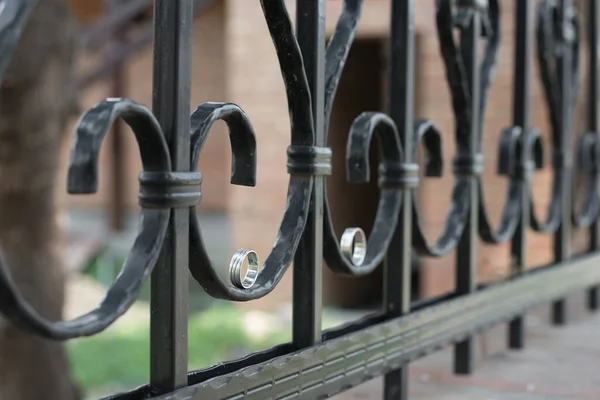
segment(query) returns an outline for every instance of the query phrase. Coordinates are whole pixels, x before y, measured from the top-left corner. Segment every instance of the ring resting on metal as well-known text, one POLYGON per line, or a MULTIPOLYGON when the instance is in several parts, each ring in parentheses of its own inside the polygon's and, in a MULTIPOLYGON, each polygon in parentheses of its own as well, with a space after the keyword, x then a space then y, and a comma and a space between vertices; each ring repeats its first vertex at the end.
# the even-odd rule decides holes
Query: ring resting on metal
MULTIPOLYGON (((247 249, 238 250, 231 259, 228 283, 208 259, 194 207, 200 204, 202 175, 198 172, 173 172, 161 129, 150 111, 136 103, 118 99, 106 101, 89 111, 79 123, 69 174, 69 190, 74 193, 91 193, 97 188, 97 163, 101 141, 116 118, 123 118, 132 128, 141 150, 144 170, 140 175, 139 203, 142 209, 141 231, 119 277, 97 309, 73 321, 50 322, 40 317, 20 295, 0 258, 0 313, 29 331, 56 340, 98 333, 128 309, 155 263, 163 244, 171 208, 189 208, 191 273, 213 297, 244 301, 262 297, 273 289, 289 265, 305 227, 314 177, 331 174, 331 149, 315 146, 310 96, 301 57, 283 0, 262 0, 263 8, 279 59, 286 86, 292 130, 287 166, 290 177, 286 210, 272 251, 261 270, 257 252, 247 249)), ((298 345, 296 341, 239 360, 222 363, 188 375, 187 386, 164 395, 153 384, 120 397, 165 397, 242 398, 251 393, 255 397, 328 397, 377 375, 404 368, 407 363, 445 345, 457 343, 491 325, 506 321, 542 301, 552 301, 575 287, 585 288, 600 279, 593 269, 594 256, 539 271, 543 278, 527 276, 454 299, 443 299, 401 319, 387 313, 381 318, 367 319, 322 334, 322 344, 298 345), (496 311, 495 304, 508 299, 510 304, 496 311)), ((483 119, 497 58, 500 37, 499 0, 436 0, 438 32, 454 109, 458 155, 453 159, 454 184, 451 207, 442 236, 430 247, 423 234, 413 196, 413 243, 420 253, 438 257, 455 248, 461 236, 468 239, 464 250, 472 251, 476 239, 471 231, 464 233, 476 188, 480 238, 487 243, 503 243, 513 236, 518 218, 526 222, 520 200, 535 168, 541 168, 543 156, 539 132, 527 127, 510 126, 499 133, 498 173, 509 179, 508 195, 498 229, 493 229, 488 219, 483 193, 481 144, 484 128, 472 126, 474 113, 483 119), (480 104, 472 105, 469 84, 476 80, 465 71, 474 69, 469 56, 478 39, 471 31, 474 21, 481 24, 482 35, 487 40, 483 62, 475 67, 481 79, 473 85, 482 93, 480 104), (459 45, 453 40, 455 27, 461 29, 459 45)), ((427 154, 425 176, 442 175, 441 134, 431 121, 416 121, 413 132, 400 131, 392 119, 383 113, 366 112, 358 116, 351 127, 346 155, 348 181, 359 183, 369 181, 369 151, 374 135, 380 140, 382 159, 379 168, 380 200, 369 243, 362 228, 347 228, 338 244, 325 197, 325 256, 333 270, 354 275, 370 273, 384 257, 395 229, 402 200, 419 184, 419 167, 402 156, 423 144, 427 154), (414 134, 414 148, 402 149, 398 137, 414 134)), ((569 191, 566 182, 572 165, 567 130, 573 109, 572 100, 565 97, 565 78, 558 72, 571 62, 570 87, 577 89, 579 27, 569 0, 544 0, 540 8, 538 51, 553 133, 554 188, 547 221, 541 224, 532 212, 533 230, 551 232, 562 226, 569 231, 561 196, 569 191)), ((227 123, 233 156, 231 184, 250 186, 256 185, 256 141, 251 124, 239 106, 227 103, 204 103, 192 115, 192 170, 195 166, 212 124, 219 119, 227 123)), ((363 0, 344 0, 341 15, 327 51, 325 121, 328 125, 334 96, 359 20, 363 0)), ((580 212, 571 211, 575 227, 590 226, 598 215, 598 174, 600 170, 600 140, 597 132, 586 132, 578 141, 578 165, 587 180, 585 201, 580 212)), ((12 50, 3 39, 20 33, 23 17, 37 0, 4 0, 0 14, 0 68, 0 77, 12 50)), ((402 375, 386 381, 386 393, 402 388, 402 375)), ((186 375, 185 357, 177 357, 177 373, 167 372, 173 377, 186 375)), ((152 341, 153 348, 164 348, 164 339, 152 341)), ((463 267, 474 269, 474 260, 468 260, 463 267)), ((525 246, 524 238, 516 238, 517 246, 525 246)), ((406 268, 405 250, 400 267, 406 268)), ((392 33, 399 22, 394 18, 392 33)), ((469 273, 469 284, 476 283, 469 273)))
MULTIPOLYGON (((327 174, 330 150, 314 147, 315 137, 310 94, 302 57, 284 0, 261 0, 263 11, 278 58, 286 90, 291 123, 291 171, 285 211, 273 247, 251 287, 245 288, 230 284, 214 266, 203 243, 202 234, 194 209, 190 207, 190 271, 195 280, 213 297, 235 301, 248 301, 263 297, 274 289, 291 263, 305 228, 309 210, 314 179, 312 173, 327 174)), ((232 184, 254 186, 256 182, 256 141, 253 128, 246 114, 236 105, 229 103, 204 103, 191 116, 192 170, 196 170, 202 147, 214 122, 218 120, 225 121, 228 127, 232 153, 232 184)))
POLYGON ((361 266, 365 260, 367 248, 366 240, 366 236, 364 232, 361 228, 347 228, 342 235, 340 242, 340 248, 345 257, 349 259, 355 266, 361 266))
POLYGON ((232 257, 230 265, 230 278, 232 283, 237 287, 241 289, 249 289, 254 285, 260 271, 259 257, 255 251, 246 249, 240 249, 232 257), (242 278, 242 272, 244 261, 247 261, 248 267, 242 278))
MULTIPOLYGON (((366 112, 358 116, 351 126, 346 149, 346 175, 349 182, 363 183, 368 182, 370 177, 369 162, 369 149, 374 136, 378 136, 382 161, 379 169, 380 175, 380 197, 376 215, 368 241, 361 228, 347 228, 339 243, 331 217, 327 192, 324 193, 324 207, 323 256, 329 268, 338 273, 354 276, 366 275, 373 271, 383 260, 394 233, 402 202, 402 192, 404 188, 414 187, 419 178, 415 179, 415 166, 404 164, 398 129, 390 117, 382 113, 366 112), (352 242, 359 239, 352 247, 352 242)), ((341 74, 349 53, 355 35, 363 4, 363 0, 345 0, 342 4, 342 10, 333 34, 326 49, 325 74, 325 134, 327 138, 331 113, 341 74)))
POLYGON ((355 119, 351 127, 346 150, 346 156, 347 178, 349 182, 368 182, 370 177, 369 158, 370 147, 375 135, 377 135, 382 159, 380 169, 382 173, 380 182, 387 183, 394 183, 394 185, 381 186, 379 202, 375 219, 368 241, 364 238, 364 250, 356 249, 356 251, 364 252, 364 256, 356 257, 347 255, 348 250, 345 246, 347 236, 342 238, 342 247, 340 248, 333 226, 329 209, 326 192, 324 207, 324 258, 330 268, 336 272, 354 276, 360 276, 370 273, 382 262, 395 230, 402 202, 403 187, 409 182, 413 172, 411 169, 399 170, 398 166, 402 164, 403 154, 397 129, 390 117, 382 113, 364 113, 355 119))

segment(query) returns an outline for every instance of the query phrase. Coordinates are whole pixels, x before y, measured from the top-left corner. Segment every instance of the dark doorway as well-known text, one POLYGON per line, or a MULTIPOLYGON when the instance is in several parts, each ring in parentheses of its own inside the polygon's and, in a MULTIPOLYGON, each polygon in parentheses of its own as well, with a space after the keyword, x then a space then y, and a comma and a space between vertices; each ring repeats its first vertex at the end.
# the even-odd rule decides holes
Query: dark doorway
MULTIPOLYGON (((346 227, 361 227, 368 236, 375 216, 379 197, 379 189, 377 184, 379 156, 377 142, 371 146, 371 178, 368 184, 351 184, 346 181, 345 155, 347 139, 351 124, 357 116, 366 111, 386 111, 387 58, 386 53, 388 45, 387 41, 375 39, 358 39, 354 43, 341 78, 339 87, 332 113, 329 133, 328 144, 333 150, 333 174, 327 180, 329 204, 333 205, 330 209, 336 233, 340 237, 346 227)), ((324 304, 345 308, 359 308, 380 307, 382 296, 382 270, 381 266, 371 274, 362 278, 345 277, 334 274, 326 267, 323 274, 324 304)), ((418 297, 420 286, 418 269, 414 264, 412 284, 413 298, 418 297)))

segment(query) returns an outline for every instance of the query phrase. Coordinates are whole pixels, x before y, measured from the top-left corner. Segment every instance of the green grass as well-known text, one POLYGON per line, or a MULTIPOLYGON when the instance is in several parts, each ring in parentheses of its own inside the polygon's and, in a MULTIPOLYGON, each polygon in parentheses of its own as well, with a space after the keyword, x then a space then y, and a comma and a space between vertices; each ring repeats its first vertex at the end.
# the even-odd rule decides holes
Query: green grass
MULTIPOLYGON (((106 388, 128 389, 148 382, 149 370, 149 328, 147 322, 133 328, 121 329, 114 327, 97 336, 69 342, 68 347, 73 375, 82 389, 88 392, 101 391, 106 388)), ((218 304, 189 319, 189 369, 196 369, 208 366, 220 361, 224 361, 248 352, 264 349, 289 340, 289 332, 272 335, 260 341, 252 340, 243 330, 242 312, 232 306, 218 304)))
MULTIPOLYGON (((132 320, 123 325, 118 323, 97 336, 67 342, 67 346, 73 375, 82 390, 88 393, 103 395, 133 388, 148 382, 149 376, 149 325, 147 321, 133 325, 132 320)), ((230 360, 252 352, 290 341, 290 332, 283 332, 270 335, 262 340, 252 340, 243 329, 243 313, 230 303, 215 300, 208 296, 194 280, 190 278, 189 305, 190 312, 188 333, 189 353, 189 370, 204 368, 218 362, 230 360)), ((124 258, 106 251, 97 255, 83 271, 84 275, 95 280, 104 286, 109 287, 118 273, 124 258)), ((150 296, 150 283, 146 282, 141 289, 138 298, 140 304, 148 304, 150 296)))

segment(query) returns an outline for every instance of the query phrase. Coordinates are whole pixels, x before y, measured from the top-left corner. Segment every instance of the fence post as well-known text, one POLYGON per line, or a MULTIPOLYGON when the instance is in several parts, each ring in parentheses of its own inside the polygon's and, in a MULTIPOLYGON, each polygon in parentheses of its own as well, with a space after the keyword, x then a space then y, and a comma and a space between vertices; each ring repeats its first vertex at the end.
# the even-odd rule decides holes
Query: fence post
MULTIPOLYGON (((322 282, 323 252, 323 225, 324 179, 323 175, 315 175, 312 196, 311 207, 303 236, 300 242, 294 259, 293 270, 293 341, 296 348, 301 349, 321 342, 322 282)), ((325 0, 305 0, 297 2, 296 10, 297 38, 302 54, 306 73, 311 93, 315 134, 315 146, 324 148, 327 144, 325 136, 324 115, 325 38, 325 0)))
MULTIPOLYGON (((599 13, 598 0, 588 0, 588 4, 587 15, 589 19, 587 24, 588 30, 587 34, 589 47, 589 71, 588 71, 590 78, 588 96, 588 132, 594 132, 598 136, 598 27, 599 13)), ((588 251, 593 252, 598 250, 598 223, 596 219, 591 225, 589 229, 589 244, 588 251)), ((590 310, 597 310, 599 306, 598 290, 598 286, 594 286, 588 293, 588 306, 590 310)))
MULTIPOLYGON (((404 164, 414 163, 412 149, 413 145, 414 79, 414 38, 415 34, 414 19, 414 0, 393 0, 392 5, 391 20, 389 113, 398 128, 404 152, 404 164)), ((410 312, 411 292, 412 236, 412 203, 413 189, 404 188, 402 208, 395 234, 390 244, 384 266, 384 310, 389 318, 397 317, 410 312)), ((384 400, 408 400, 408 368, 402 368, 384 375, 384 400)))
MULTIPOLYGON (((534 3, 528 0, 518 0, 515 18, 516 27, 515 38, 514 86, 513 93, 513 117, 514 125, 522 128, 522 143, 525 143, 530 127, 531 93, 531 73, 533 41, 533 9, 534 3)), ((511 242, 511 275, 519 275, 524 271, 527 265, 527 233, 530 222, 530 187, 531 179, 527 175, 521 196, 521 217, 511 242)), ((508 339, 509 348, 520 349, 524 347, 525 336, 524 317, 520 316, 509 322, 508 339)), ((521 151, 519 163, 526 168, 531 156, 527 151, 521 151)))
MULTIPOLYGON (((189 208, 171 210, 171 220, 160 258, 151 277, 151 319, 150 382, 154 391, 166 393, 187 385, 188 349, 187 335, 188 291, 189 208)), ((179 172, 190 171, 190 95, 191 41, 193 18, 193 0, 155 0, 154 8, 155 14, 153 101, 153 111, 161 125, 170 149, 173 170, 179 172)))
MULTIPOLYGON (((481 37, 482 11, 477 9, 468 11, 472 14, 467 26, 461 29, 460 51, 464 61, 470 97, 470 125, 468 154, 464 155, 472 158, 475 163, 479 155, 481 146, 478 135, 480 127, 480 92, 479 88, 480 72, 478 55, 479 39, 481 37)), ((478 238, 478 185, 477 176, 471 174, 469 178, 471 182, 469 187, 470 207, 466 226, 457 247, 456 266, 456 294, 465 295, 474 291, 476 286, 476 266, 477 260, 476 249, 478 238)), ((474 365, 474 339, 470 337, 455 345, 454 371, 459 374, 468 374, 472 372, 474 365)))
MULTIPOLYGON (((572 216, 571 205, 571 172, 572 168, 570 134, 573 108, 572 103, 571 60, 573 56, 568 42, 576 39, 572 37, 567 37, 568 31, 566 26, 569 22, 569 9, 572 5, 570 0, 559 0, 558 16, 560 33, 561 52, 557 64, 557 68, 559 83, 559 114, 558 121, 559 147, 555 163, 558 163, 560 175, 559 179, 566 183, 561 193, 561 223, 554 237, 554 257, 556 264, 569 259, 571 250, 571 220, 572 216)), ((563 298, 552 303, 552 324, 557 325, 564 325, 566 321, 566 302, 563 298)))

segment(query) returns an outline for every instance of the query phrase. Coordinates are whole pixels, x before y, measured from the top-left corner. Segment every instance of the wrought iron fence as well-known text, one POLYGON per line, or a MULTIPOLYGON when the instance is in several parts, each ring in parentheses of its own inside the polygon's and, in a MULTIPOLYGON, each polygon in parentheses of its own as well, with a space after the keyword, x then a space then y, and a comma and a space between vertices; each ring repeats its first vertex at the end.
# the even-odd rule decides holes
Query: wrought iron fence
MULTIPOLYGON (((473 368, 473 335, 496 324, 508 323, 508 345, 516 349, 524 347, 524 313, 531 307, 551 301, 554 323, 565 323, 565 294, 577 290, 588 290, 590 309, 598 309, 599 257, 596 253, 598 241, 598 173, 600 166, 600 143, 598 131, 598 0, 589 0, 579 15, 570 0, 516 1, 516 30, 513 125, 499 133, 498 172, 510 183, 499 227, 492 227, 486 210, 481 181, 483 121, 501 39, 501 0, 436 0, 435 22, 455 119, 452 203, 442 235, 432 244, 424 236, 415 191, 420 179, 416 153, 421 144, 426 151, 425 176, 442 175, 441 134, 432 120, 413 121, 414 0, 391 0, 391 69, 388 114, 365 112, 356 118, 350 130, 346 156, 348 181, 363 182, 369 179, 369 148, 375 136, 380 147, 380 201, 369 241, 360 228, 347 228, 339 241, 335 234, 323 180, 331 173, 331 150, 327 146, 328 124, 339 80, 361 16, 363 0, 344 0, 341 14, 328 44, 325 35, 325 0, 297 1, 295 32, 284 0, 261 0, 261 6, 278 56, 289 105, 291 139, 287 166, 290 178, 285 212, 272 250, 261 267, 256 252, 243 249, 234 254, 228 277, 223 277, 212 264, 193 208, 200 203, 202 174, 195 169, 213 122, 221 119, 228 124, 233 159, 231 184, 255 185, 257 145, 251 122, 239 106, 228 103, 204 103, 189 118, 192 0, 155 0, 154 75, 153 110, 127 99, 107 99, 85 113, 77 125, 68 176, 68 191, 76 194, 96 191, 98 154, 105 134, 118 118, 128 123, 138 142, 143 165, 140 181, 141 224, 139 234, 120 274, 103 302, 91 312, 72 321, 52 322, 43 319, 20 296, 5 267, 0 268, 0 312, 23 329, 50 339, 64 340, 97 334, 115 321, 132 305, 143 282, 152 274, 150 384, 110 399, 256 399, 327 398, 377 376, 385 376, 385 399, 408 399, 406 367, 413 360, 453 343, 456 373, 470 373, 473 368), (204 370, 187 372, 187 271, 212 297, 245 302, 269 295, 293 262, 293 341, 242 359, 224 362, 204 370), (321 331, 321 276, 323 260, 337 273, 354 276, 367 275, 382 263, 385 272, 382 313, 327 331, 321 331), (531 191, 531 175, 543 165, 541 134, 530 125, 532 64, 535 55, 539 64, 551 125, 553 186, 546 221, 536 216, 531 191), (456 291, 451 295, 416 304, 410 302, 410 269, 412 248, 424 257, 441 257, 456 249, 456 291), (585 198, 579 211, 573 207, 571 181, 573 171, 571 145, 573 112, 578 93, 580 35, 588 35, 590 77, 587 130, 577 139, 577 172, 585 176, 585 198), (486 286, 476 285, 476 241, 493 244, 510 242, 514 274, 503 282, 486 286), (554 235, 554 264, 525 271, 528 230, 554 235), (570 232, 576 228, 588 229, 589 252, 573 257, 570 232), (579 17, 588 17, 587 32, 580 32, 579 17), (242 276, 240 264, 248 261, 249 271, 242 276)), ((0 18, 2 54, 10 54, 36 0, 6 0, 0 18)), ((2 73, 9 57, 0 60, 2 73)))

